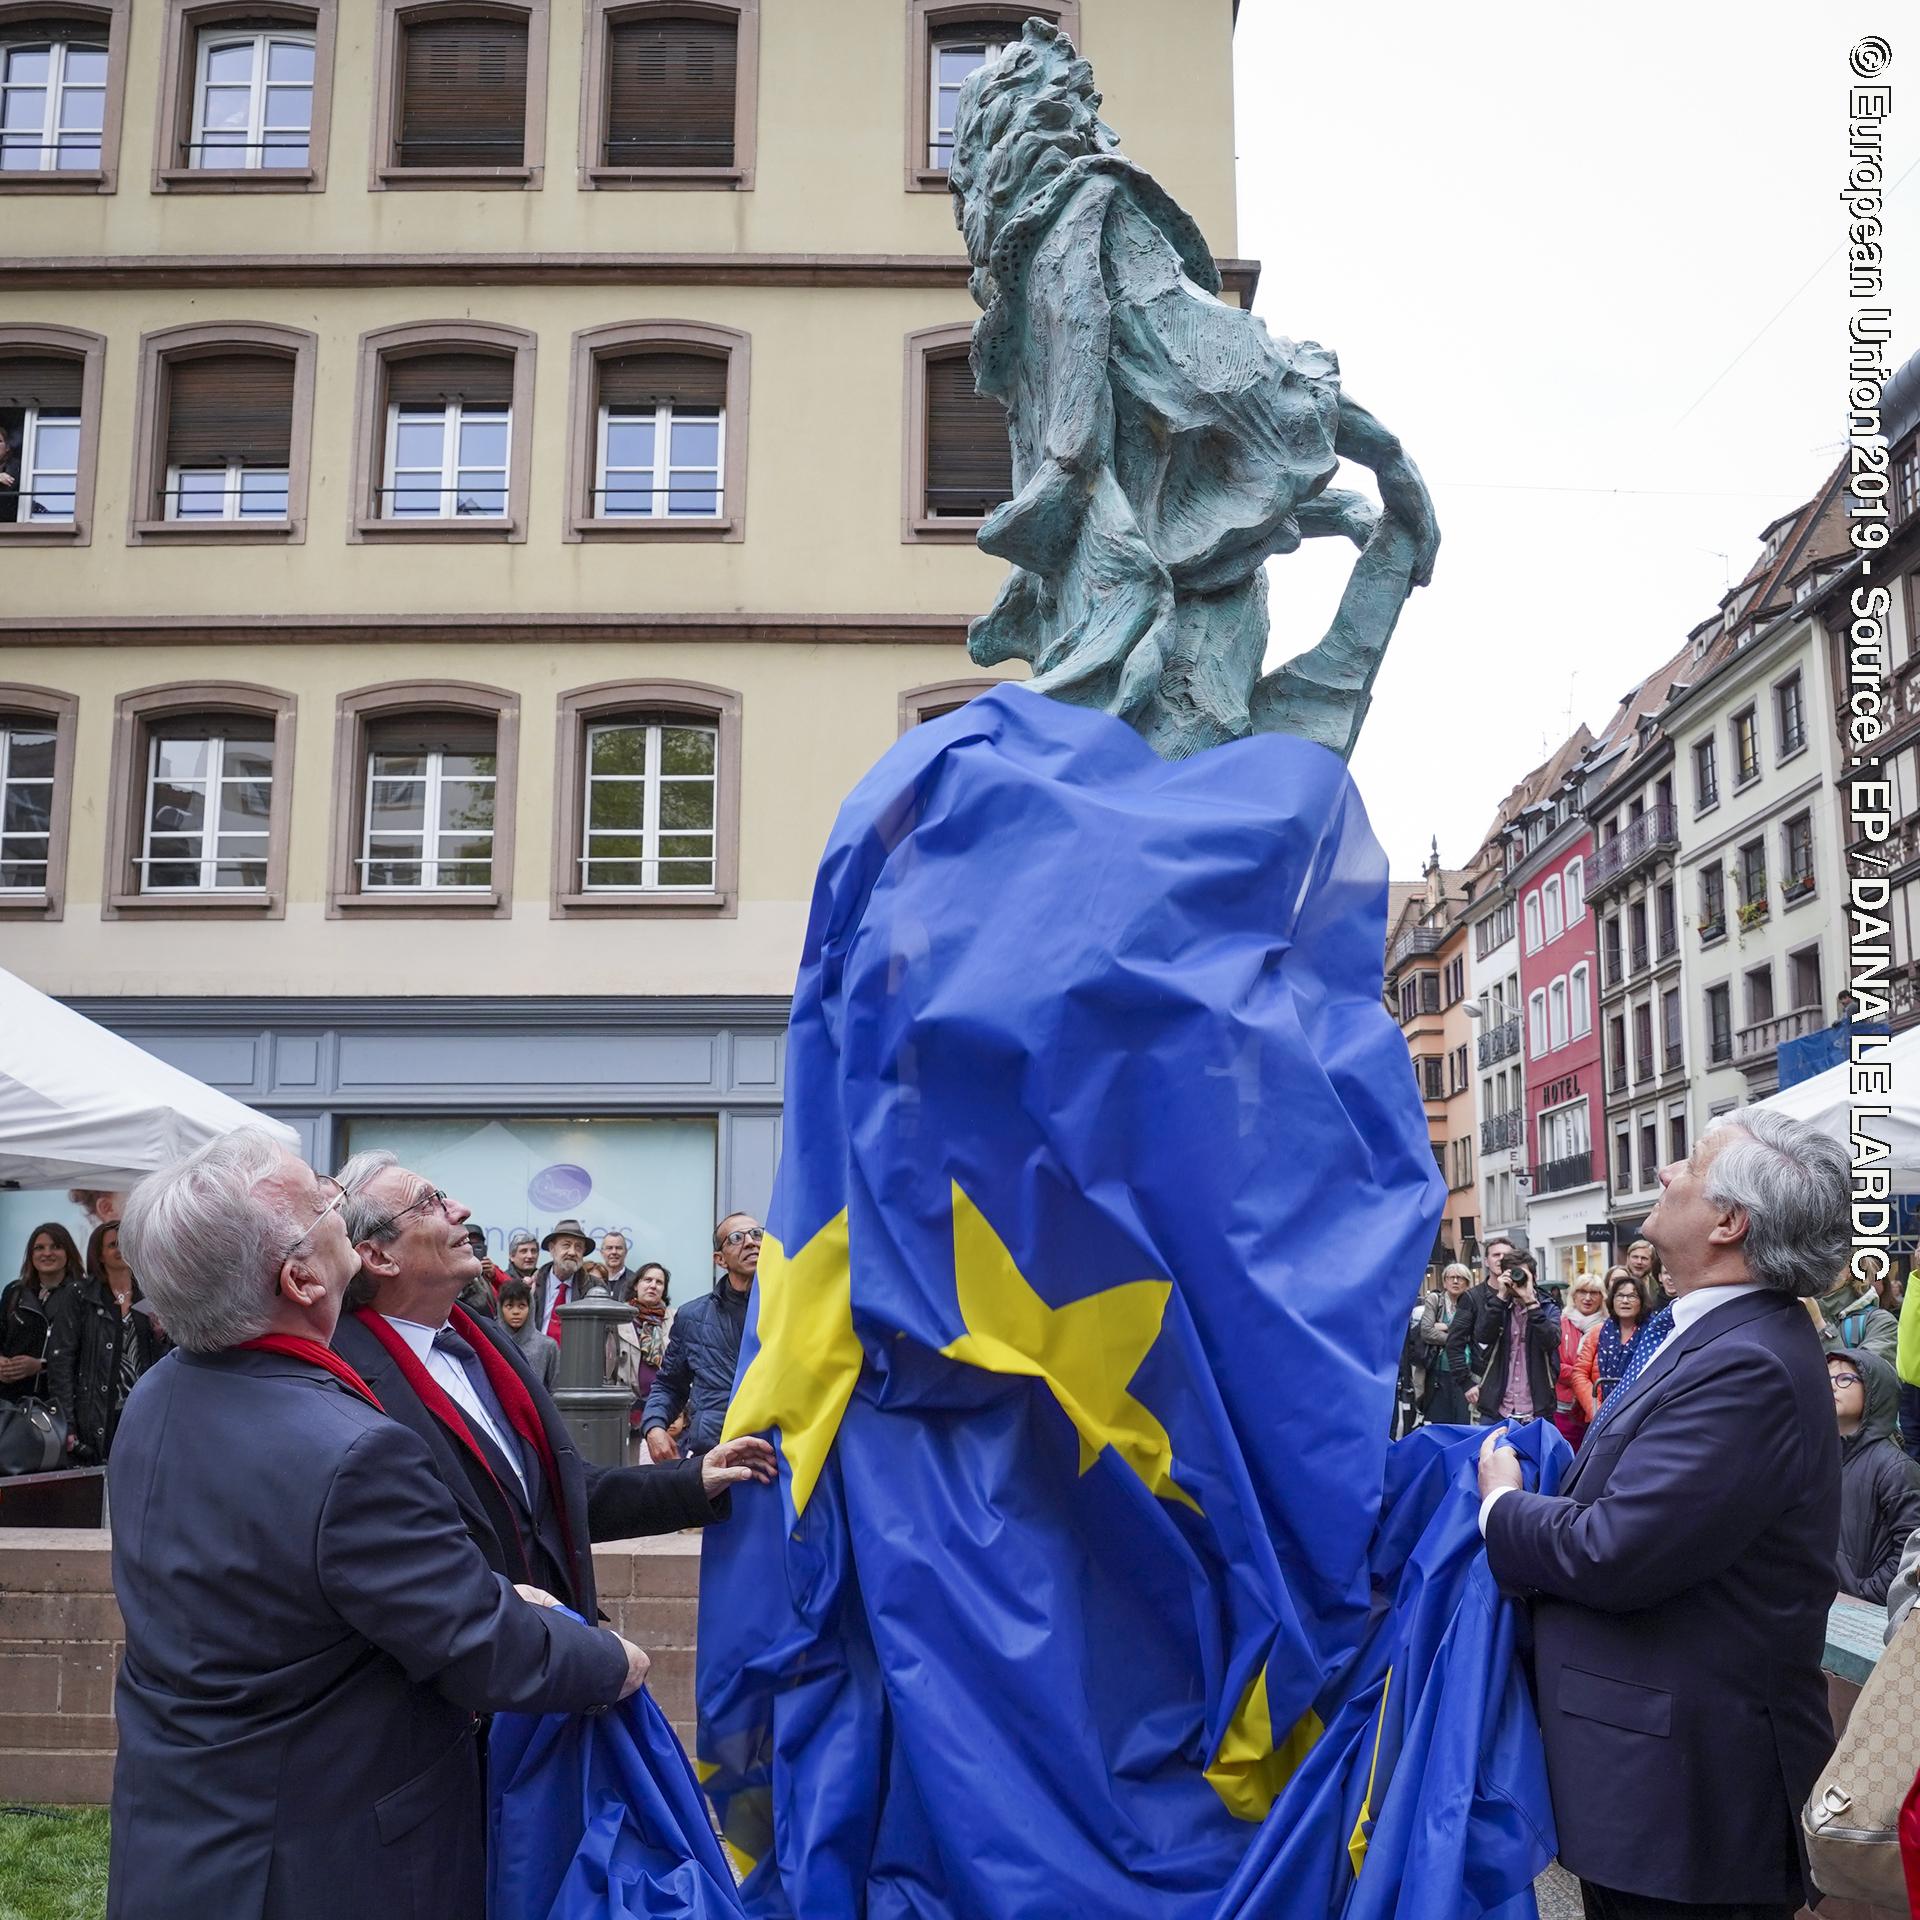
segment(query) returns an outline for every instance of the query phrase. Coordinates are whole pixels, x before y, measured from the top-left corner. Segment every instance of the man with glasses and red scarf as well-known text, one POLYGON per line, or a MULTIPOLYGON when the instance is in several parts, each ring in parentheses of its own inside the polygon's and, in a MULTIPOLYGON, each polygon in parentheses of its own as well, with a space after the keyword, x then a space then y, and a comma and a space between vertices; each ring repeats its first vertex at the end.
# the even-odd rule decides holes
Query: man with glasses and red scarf
POLYGON ((494 1322, 465 1314, 456 1301, 478 1265, 466 1231, 469 1210, 382 1151, 358 1154, 341 1171, 345 1227, 359 1262, 333 1348, 366 1379, 390 1414, 423 1438, 475 1542, 495 1570, 550 1591, 589 1620, 597 1614, 591 1543, 700 1526, 727 1517, 731 1486, 748 1479, 772 1480, 772 1450, 763 1439, 743 1439, 676 1469, 599 1467, 582 1459, 550 1395, 509 1336, 494 1322))
POLYGON ((710 1457, 722 1447, 721 1436, 731 1398, 749 1299, 760 1260, 762 1229, 752 1215, 740 1211, 721 1218, 714 1231, 716 1279, 709 1295, 678 1310, 662 1363, 644 1404, 641 1423, 648 1452, 656 1464, 710 1457), (669 1429, 684 1409, 688 1419, 677 1449, 669 1429))

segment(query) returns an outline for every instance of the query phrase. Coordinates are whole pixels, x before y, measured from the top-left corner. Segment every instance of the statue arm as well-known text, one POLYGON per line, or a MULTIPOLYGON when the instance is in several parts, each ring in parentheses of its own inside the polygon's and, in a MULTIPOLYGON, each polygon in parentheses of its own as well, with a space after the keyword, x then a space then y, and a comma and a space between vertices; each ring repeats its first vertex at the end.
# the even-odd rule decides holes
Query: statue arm
POLYGON ((1411 585, 1429 584, 1440 538, 1431 499, 1420 473, 1395 436, 1361 406, 1342 395, 1335 451, 1374 472, 1386 510, 1410 531, 1416 546, 1411 585))

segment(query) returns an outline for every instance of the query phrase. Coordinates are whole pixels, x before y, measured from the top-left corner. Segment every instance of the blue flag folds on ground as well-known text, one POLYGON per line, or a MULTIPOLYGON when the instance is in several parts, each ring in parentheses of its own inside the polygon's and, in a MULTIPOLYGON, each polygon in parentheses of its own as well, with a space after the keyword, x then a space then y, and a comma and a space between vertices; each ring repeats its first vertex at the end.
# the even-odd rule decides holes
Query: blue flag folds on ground
POLYGON ((732 1873, 713 1831, 687 1758, 658 1704, 644 1691, 599 1715, 495 1715, 489 1737, 489 1920, 738 1920, 743 1912, 732 1873))
MULTIPOLYGON (((1167 765, 1121 723, 1013 687, 909 733, 850 795, 821 864, 791 1022, 785 1148, 728 1430, 773 1432, 783 1466, 778 1494, 743 1492, 703 1548, 699 1687, 703 1776, 748 1874, 748 1910, 809 1920, 1024 1920, 1078 1913, 1114 1920, 1337 1912, 1323 1901, 1221 1905, 1302 1762, 1386 1720, 1364 1685, 1391 1638, 1375 1569, 1396 1361, 1443 1197, 1402 1036, 1381 1005, 1386 868, 1342 762, 1307 742, 1263 736, 1167 765)), ((1351 1753, 1313 1806, 1339 1858, 1359 1839, 1351 1753)), ((1488 1878, 1526 1885, 1519 1833, 1488 1878)))

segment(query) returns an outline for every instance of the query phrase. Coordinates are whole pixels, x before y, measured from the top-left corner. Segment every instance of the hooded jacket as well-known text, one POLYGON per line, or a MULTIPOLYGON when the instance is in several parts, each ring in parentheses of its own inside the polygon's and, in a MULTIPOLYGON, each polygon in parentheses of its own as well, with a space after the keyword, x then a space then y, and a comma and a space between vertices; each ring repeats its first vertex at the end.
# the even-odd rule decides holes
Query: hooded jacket
POLYGON ((1893 1368, 1868 1349, 1855 1349, 1844 1356, 1862 1376, 1865 1408, 1859 1429, 1842 1438, 1838 1562, 1841 1591, 1873 1603, 1885 1603, 1910 1535, 1920 1528, 1920 1485, 1913 1466, 1894 1440, 1899 1382, 1893 1368))
POLYGON ((1900 1322, 1881 1305, 1872 1290, 1848 1277, 1819 1299, 1819 1308, 1830 1331, 1823 1335, 1823 1343, 1830 1352, 1868 1349, 1891 1367, 1895 1365, 1900 1322))

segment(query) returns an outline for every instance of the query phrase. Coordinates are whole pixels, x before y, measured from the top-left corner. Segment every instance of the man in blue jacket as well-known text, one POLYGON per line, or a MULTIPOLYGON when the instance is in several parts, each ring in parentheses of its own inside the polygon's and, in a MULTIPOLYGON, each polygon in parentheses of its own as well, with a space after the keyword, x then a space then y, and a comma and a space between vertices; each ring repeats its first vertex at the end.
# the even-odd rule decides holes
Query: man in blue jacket
POLYGON ((716 1278, 709 1296, 680 1308, 675 1317, 662 1364, 643 1406, 642 1428, 649 1455, 658 1464, 674 1460, 677 1451, 668 1429, 684 1408, 689 1418, 678 1451, 684 1459, 703 1455, 719 1444, 732 1393, 749 1300, 761 1253, 762 1229, 753 1215, 736 1211, 717 1223, 714 1234, 716 1278))
POLYGON ((441 1920, 485 1911, 485 1847, 476 1715, 598 1710, 639 1687, 649 1664, 638 1647, 551 1610, 548 1597, 489 1571, 417 1436, 384 1415, 370 1389, 328 1346, 356 1260, 340 1219, 341 1190, 294 1159, 261 1129, 223 1137, 134 1190, 122 1226, 123 1247, 180 1350, 149 1370, 129 1397, 110 1464, 115 1588, 125 1622, 126 1652, 116 1691, 119 1744, 113 1794, 108 1920, 441 1920))
POLYGON ((1848 1165, 1844 1148, 1810 1129, 1759 1107, 1730 1113, 1660 1177, 1664 1193, 1643 1229, 1659 1251, 1675 1295, 1635 1340, 1626 1372, 1595 1418, 1558 1497, 1524 1492, 1517 1459, 1494 1432, 1481 1452, 1482 1527, 1494 1576, 1532 1599, 1536 1688, 1562 1863, 1581 1879, 1588 1920, 1785 1920, 1818 1897, 1806 1876, 1798 1816, 1833 1743, 1821 1665, 1828 1608, 1835 1594, 1840 1452, 1821 1344, 1803 1300, 1826 1290, 1848 1253, 1848 1165), (1595 1782, 1633 1783, 1633 1811, 1595 1782))

